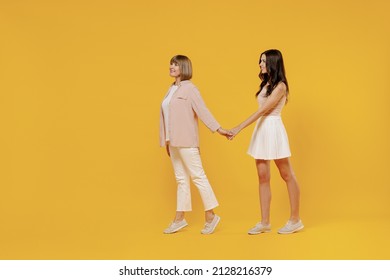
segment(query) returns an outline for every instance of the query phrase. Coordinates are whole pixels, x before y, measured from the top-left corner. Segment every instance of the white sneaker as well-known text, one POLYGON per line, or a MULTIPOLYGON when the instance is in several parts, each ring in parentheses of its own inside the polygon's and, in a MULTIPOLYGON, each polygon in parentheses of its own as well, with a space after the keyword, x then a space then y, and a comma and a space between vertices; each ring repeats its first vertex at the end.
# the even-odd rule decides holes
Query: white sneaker
POLYGON ((271 231, 271 224, 265 225, 260 222, 259 222, 252 228, 248 231, 248 234, 253 235, 262 233, 266 233, 271 231))
POLYGON ((220 221, 220 217, 216 215, 215 214, 213 220, 209 223, 206 222, 204 227, 201 231, 202 234, 212 234, 214 231, 216 227, 220 221))
POLYGON ((279 229, 278 233, 281 234, 290 234, 298 231, 304 228, 304 226, 300 219, 298 222, 294 223, 293 223, 289 220, 283 228, 279 229))
POLYGON ((164 233, 167 234, 175 233, 176 232, 188 225, 188 224, 184 218, 183 220, 182 220, 178 222, 172 222, 169 226, 169 227, 164 230, 164 233))

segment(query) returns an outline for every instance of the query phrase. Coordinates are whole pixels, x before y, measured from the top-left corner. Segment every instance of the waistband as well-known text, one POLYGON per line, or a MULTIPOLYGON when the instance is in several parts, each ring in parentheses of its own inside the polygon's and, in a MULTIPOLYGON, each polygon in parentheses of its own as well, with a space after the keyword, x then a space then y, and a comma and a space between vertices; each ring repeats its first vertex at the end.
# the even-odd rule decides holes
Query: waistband
POLYGON ((265 115, 260 118, 262 119, 271 119, 269 120, 274 119, 281 119, 281 116, 279 115, 265 115))

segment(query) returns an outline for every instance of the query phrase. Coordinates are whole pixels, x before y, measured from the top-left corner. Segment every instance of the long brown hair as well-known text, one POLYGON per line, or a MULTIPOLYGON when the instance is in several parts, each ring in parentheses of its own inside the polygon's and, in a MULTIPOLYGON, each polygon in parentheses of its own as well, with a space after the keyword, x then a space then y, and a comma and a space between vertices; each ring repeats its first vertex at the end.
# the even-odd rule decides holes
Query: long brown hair
POLYGON ((266 58, 266 65, 267 73, 262 73, 260 70, 259 78, 262 80, 259 91, 256 94, 256 98, 261 91, 266 85, 268 83, 269 85, 266 92, 266 97, 272 94, 272 92, 277 85, 281 82, 285 83, 287 91, 286 96, 286 104, 288 99, 289 88, 286 76, 284 64, 282 55, 280 51, 275 49, 265 50, 260 56, 259 65, 261 61, 261 56, 264 54, 266 58))

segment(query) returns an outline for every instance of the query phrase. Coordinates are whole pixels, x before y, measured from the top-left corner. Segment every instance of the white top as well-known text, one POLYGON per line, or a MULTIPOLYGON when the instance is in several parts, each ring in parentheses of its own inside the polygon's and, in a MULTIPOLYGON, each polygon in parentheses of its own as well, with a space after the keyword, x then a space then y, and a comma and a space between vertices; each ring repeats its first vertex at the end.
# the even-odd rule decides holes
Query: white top
POLYGON ((169 141, 169 132, 168 128, 169 118, 169 104, 174 93, 178 88, 178 86, 176 85, 172 85, 168 94, 166 98, 163 100, 162 105, 162 109, 164 117, 164 121, 166 136, 166 141, 169 141))

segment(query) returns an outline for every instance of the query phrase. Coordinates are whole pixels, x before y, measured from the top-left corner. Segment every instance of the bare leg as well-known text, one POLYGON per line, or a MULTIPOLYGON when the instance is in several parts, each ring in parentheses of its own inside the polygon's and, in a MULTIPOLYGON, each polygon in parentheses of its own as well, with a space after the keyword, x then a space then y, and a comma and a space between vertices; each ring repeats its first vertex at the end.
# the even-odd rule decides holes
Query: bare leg
POLYGON ((300 194, 300 190, 291 164, 289 158, 284 158, 282 159, 275 160, 275 164, 276 164, 279 170, 281 177, 285 181, 287 186, 290 203, 290 221, 294 223, 300 221, 299 208, 300 194))
POLYGON ((270 222, 270 205, 271 201, 270 178, 270 161, 266 160, 256 160, 256 165, 258 174, 259 184, 259 193, 261 212, 261 219, 262 217, 261 223, 267 226, 270 222))

